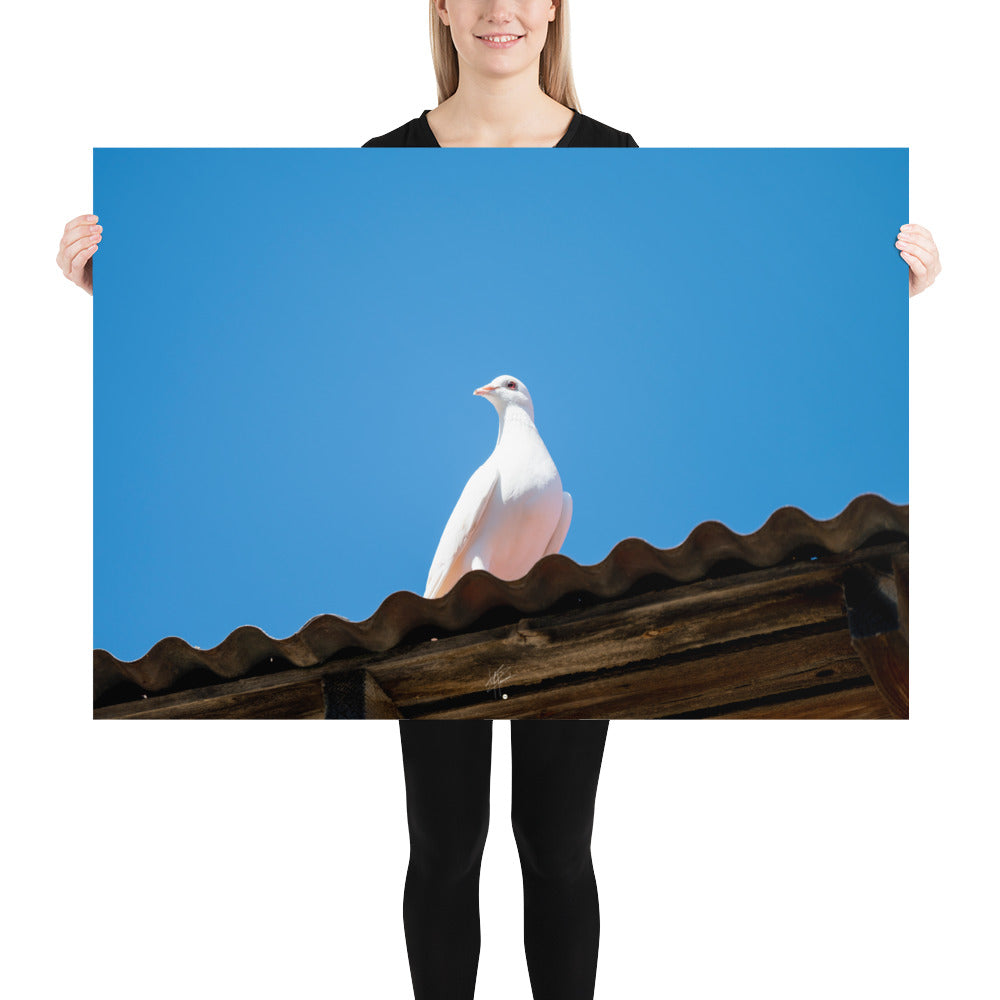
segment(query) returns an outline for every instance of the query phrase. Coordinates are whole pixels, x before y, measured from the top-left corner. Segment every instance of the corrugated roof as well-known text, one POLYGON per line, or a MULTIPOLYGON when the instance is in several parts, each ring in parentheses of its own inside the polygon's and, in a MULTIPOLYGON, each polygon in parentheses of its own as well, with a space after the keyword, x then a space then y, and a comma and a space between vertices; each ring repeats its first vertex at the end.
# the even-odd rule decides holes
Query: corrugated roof
POLYGON ((218 682, 246 676, 268 663, 271 669, 313 667, 353 648, 385 653, 416 633, 423 638, 471 631, 489 613, 506 607, 522 614, 541 614, 573 595, 589 595, 591 602, 609 601, 654 585, 659 588, 821 556, 846 554, 864 546, 908 538, 908 508, 870 493, 854 499, 838 516, 819 522, 794 506, 776 510, 758 531, 741 536, 715 520, 699 524, 679 547, 661 550, 632 537, 619 543, 600 564, 582 567, 564 555, 546 556, 521 580, 506 583, 483 571, 470 572, 446 596, 429 601, 406 590, 389 595, 369 619, 355 623, 332 614, 316 616, 289 638, 275 639, 252 625, 238 628, 212 650, 197 649, 176 636, 162 639, 137 661, 120 661, 104 649, 94 649, 94 703, 120 684, 134 684, 147 693, 169 691, 191 673, 207 671, 218 682))

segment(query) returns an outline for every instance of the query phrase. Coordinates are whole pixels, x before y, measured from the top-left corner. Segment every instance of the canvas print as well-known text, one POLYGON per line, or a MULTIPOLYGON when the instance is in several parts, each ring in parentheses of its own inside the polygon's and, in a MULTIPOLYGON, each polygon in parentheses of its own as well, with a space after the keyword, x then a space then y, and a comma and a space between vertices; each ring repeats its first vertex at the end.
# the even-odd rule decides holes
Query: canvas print
POLYGON ((95 194, 105 229, 95 307, 94 717, 491 719, 730 718, 885 718, 906 716, 908 544, 907 269, 892 243, 908 213, 906 149, 452 150, 446 158, 425 150, 96 149, 95 194), (816 253, 818 233, 852 260, 816 253))

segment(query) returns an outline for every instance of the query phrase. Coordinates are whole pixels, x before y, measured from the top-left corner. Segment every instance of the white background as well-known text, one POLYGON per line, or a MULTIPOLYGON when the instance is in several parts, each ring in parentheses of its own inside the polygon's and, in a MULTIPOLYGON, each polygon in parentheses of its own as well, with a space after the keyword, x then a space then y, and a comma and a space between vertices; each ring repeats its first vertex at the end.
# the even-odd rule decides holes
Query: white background
MULTIPOLYGON (((356 146, 435 105, 423 0, 356 3, 117 2, 21 4, 4 16, 3 394, 6 601, 5 864, 7 972, 17 997, 54 997, 99 989, 103 997, 409 997, 401 910, 407 847, 398 733, 395 723, 93 724, 91 714, 91 300, 62 277, 53 261, 64 222, 91 209, 92 146, 356 146)), ((573 61, 584 112, 634 135, 640 146, 910 146, 912 220, 933 230, 945 268, 935 287, 911 302, 914 719, 908 723, 612 723, 598 797, 594 849, 603 917, 597 997, 978 997, 990 993, 985 950, 995 944, 995 794, 990 580, 994 445, 996 199, 995 84, 989 5, 876 2, 655 3, 650 0, 573 0, 573 61)), ((482 873, 483 946, 476 1000, 527 997, 518 863, 509 824, 509 726, 495 724, 492 826, 482 873)), ((834 297, 852 254, 833 231, 802 234, 834 297)), ((149 221, 149 267, 198 236, 176 229, 167 203, 149 221)), ((261 202, 254 258, 268 253, 269 236, 284 224, 261 202)), ((721 253, 747 234, 717 233, 721 253)))

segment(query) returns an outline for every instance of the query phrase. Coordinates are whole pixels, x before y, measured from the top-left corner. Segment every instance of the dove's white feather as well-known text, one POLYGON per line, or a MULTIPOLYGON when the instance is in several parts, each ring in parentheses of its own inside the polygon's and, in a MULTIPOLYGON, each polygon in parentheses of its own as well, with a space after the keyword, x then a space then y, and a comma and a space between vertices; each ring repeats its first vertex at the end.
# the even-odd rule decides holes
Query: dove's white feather
POLYGON ((424 596, 431 598, 447 593, 464 574, 474 569, 484 569, 504 580, 519 579, 544 555, 558 552, 567 534, 572 514, 571 495, 563 492, 559 474, 533 422, 533 406, 526 386, 509 376, 501 376, 475 392, 489 398, 499 413, 500 429, 494 451, 468 482, 444 530, 431 567, 424 596))
POLYGON ((572 516, 572 496, 567 492, 562 492, 563 502, 560 518, 552 537, 546 547, 544 555, 554 554, 559 552, 567 534, 572 516))
POLYGON ((446 525, 433 559, 425 590, 425 596, 434 596, 447 592, 458 579, 456 571, 460 568, 470 540, 481 523, 498 485, 497 465, 492 454, 489 460, 476 470, 466 485, 446 525))

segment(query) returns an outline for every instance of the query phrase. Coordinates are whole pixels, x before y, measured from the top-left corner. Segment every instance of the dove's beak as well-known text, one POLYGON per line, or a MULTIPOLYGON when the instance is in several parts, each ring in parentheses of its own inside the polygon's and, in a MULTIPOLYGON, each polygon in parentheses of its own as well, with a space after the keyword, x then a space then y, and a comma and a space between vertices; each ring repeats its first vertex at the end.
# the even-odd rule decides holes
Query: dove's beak
POLYGON ((475 389, 474 391, 474 395, 486 396, 489 393, 494 391, 496 389, 491 385, 487 385, 482 387, 475 389))

